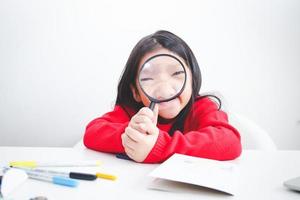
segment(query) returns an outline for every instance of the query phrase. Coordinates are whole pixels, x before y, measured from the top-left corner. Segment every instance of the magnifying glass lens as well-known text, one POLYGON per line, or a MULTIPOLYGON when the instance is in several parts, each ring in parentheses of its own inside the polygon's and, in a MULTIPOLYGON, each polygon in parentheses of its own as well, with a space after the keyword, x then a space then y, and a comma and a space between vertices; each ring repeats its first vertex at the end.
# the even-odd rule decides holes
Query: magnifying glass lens
POLYGON ((139 73, 139 83, 141 88, 146 95, 152 102, 156 103, 168 101, 173 99, 180 95, 185 85, 186 77, 186 71, 183 65, 180 60, 173 56, 166 54, 160 54, 162 55, 157 55, 149 59, 143 65, 139 73))

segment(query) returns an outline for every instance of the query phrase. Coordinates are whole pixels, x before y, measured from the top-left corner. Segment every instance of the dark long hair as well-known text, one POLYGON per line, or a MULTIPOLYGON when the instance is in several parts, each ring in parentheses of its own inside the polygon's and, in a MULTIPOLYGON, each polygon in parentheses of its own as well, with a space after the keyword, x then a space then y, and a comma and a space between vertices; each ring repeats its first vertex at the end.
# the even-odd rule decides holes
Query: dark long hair
POLYGON ((192 95, 188 103, 182 111, 177 116, 174 123, 169 132, 170 135, 173 135, 174 131, 177 130, 183 131, 183 127, 185 119, 187 115, 191 110, 192 106, 196 99, 199 99, 199 93, 201 86, 202 81, 200 69, 197 61, 192 51, 189 47, 181 38, 170 32, 165 30, 161 30, 156 32, 141 39, 136 45, 133 49, 128 59, 119 82, 118 87, 118 92, 116 101, 116 105, 121 105, 126 111, 126 106, 137 111, 144 106, 141 102, 136 102, 134 98, 131 90, 130 85, 136 87, 135 81, 137 74, 139 65, 141 60, 146 53, 153 51, 160 48, 164 48, 167 49, 181 57, 189 68, 191 72, 192 76, 192 95))

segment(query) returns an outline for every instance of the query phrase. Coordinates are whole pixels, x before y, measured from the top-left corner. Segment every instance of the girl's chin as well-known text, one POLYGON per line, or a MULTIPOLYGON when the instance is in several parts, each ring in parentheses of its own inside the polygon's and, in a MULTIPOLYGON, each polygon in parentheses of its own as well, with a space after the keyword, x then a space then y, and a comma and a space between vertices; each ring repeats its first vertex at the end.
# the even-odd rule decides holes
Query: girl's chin
POLYGON ((165 119, 172 119, 176 117, 179 113, 181 111, 177 111, 177 109, 172 109, 174 110, 160 110, 159 112, 159 116, 165 119))
POLYGON ((180 102, 178 98, 176 98, 172 100, 167 102, 159 103, 159 115, 164 118, 167 119, 172 119, 176 117, 179 114, 180 110, 180 102))
POLYGON ((172 120, 178 115, 171 115, 173 116, 169 115, 161 115, 160 113, 160 117, 163 119, 168 120, 172 120))

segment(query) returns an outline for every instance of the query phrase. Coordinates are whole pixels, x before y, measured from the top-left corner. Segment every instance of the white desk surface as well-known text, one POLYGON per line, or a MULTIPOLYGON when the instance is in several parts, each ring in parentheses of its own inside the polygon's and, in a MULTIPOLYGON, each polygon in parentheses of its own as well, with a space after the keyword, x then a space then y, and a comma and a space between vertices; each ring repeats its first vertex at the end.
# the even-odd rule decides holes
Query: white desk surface
MULTIPOLYGON (((146 176, 158 165, 152 164, 142 164, 131 161, 117 159, 114 155, 97 152, 86 149, 60 148, 15 147, 0 147, 0 165, 6 165, 9 161, 20 160, 56 161, 71 160, 100 160, 103 164, 99 167, 92 167, 76 168, 72 171, 80 171, 93 172, 100 171, 110 173, 118 176, 117 181, 112 181, 101 179, 94 181, 80 181, 78 188, 70 188, 49 183, 29 179, 16 190, 12 194, 10 199, 18 199, 27 200, 33 197, 40 196, 45 196, 49 199, 114 199, 144 199, 180 199, 184 200, 193 199, 252 199, 270 199, 274 200, 279 199, 283 200, 296 199, 300 199, 300 192, 295 192, 288 189, 283 186, 283 182, 290 178, 300 176, 300 151, 275 151, 271 152, 250 150, 244 150, 241 157, 233 162, 238 163, 240 173, 239 180, 239 192, 236 196, 232 196, 200 187, 188 187, 176 192, 170 192, 154 190, 146 188, 153 178, 146 176)), ((62 168, 67 171, 71 168, 62 168)))

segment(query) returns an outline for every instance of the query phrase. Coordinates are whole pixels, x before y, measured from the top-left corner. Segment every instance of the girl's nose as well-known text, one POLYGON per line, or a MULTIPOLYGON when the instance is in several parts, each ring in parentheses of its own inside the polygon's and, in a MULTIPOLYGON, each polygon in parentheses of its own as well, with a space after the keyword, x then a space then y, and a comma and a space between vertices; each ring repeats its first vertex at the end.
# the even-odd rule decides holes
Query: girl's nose
POLYGON ((166 83, 162 83, 158 85, 157 86, 154 92, 154 98, 158 100, 164 100, 172 97, 176 95, 176 89, 170 84, 166 83))

